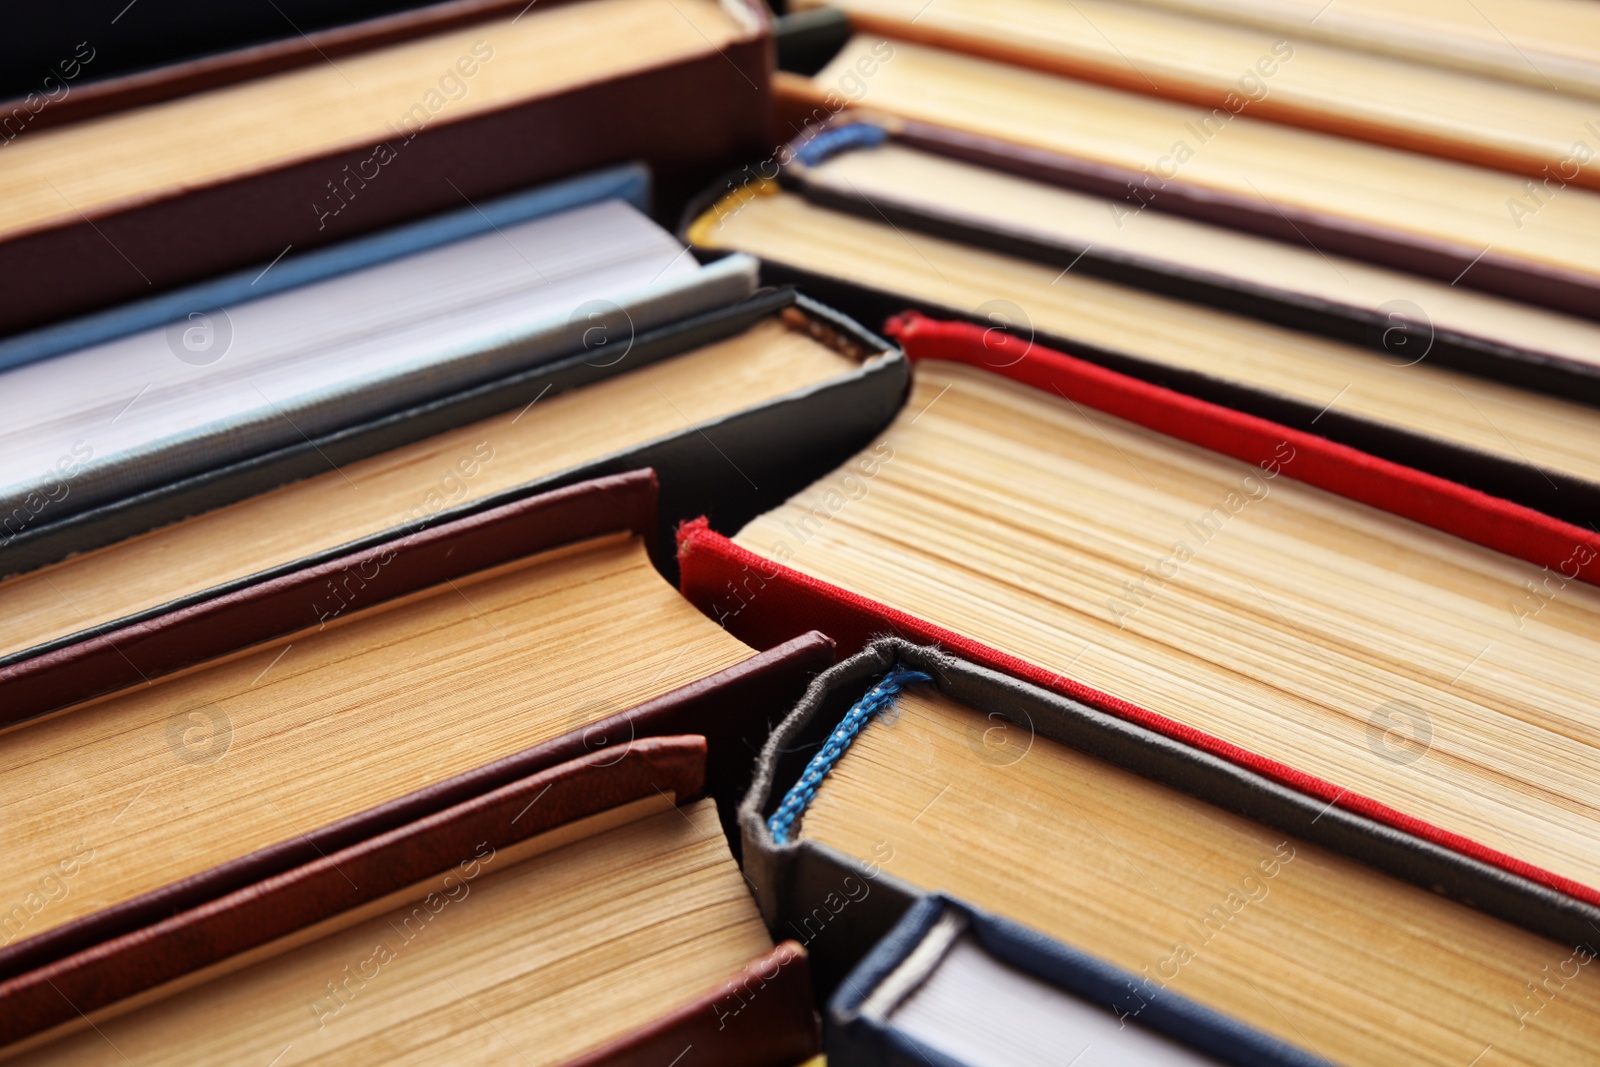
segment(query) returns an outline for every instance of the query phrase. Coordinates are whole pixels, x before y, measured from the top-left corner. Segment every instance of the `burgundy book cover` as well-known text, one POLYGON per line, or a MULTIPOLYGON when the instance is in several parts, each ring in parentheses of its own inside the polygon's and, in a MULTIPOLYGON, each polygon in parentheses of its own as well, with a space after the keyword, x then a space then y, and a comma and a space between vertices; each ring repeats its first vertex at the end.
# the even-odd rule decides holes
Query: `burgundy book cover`
MULTIPOLYGON (((544 493, 214 596, 189 602, 129 625, 101 632, 0 670, 0 728, 69 708, 76 703, 317 625, 332 580, 355 592, 351 605, 364 608, 553 547, 620 530, 650 537, 656 528, 654 471, 644 470, 600 478, 544 493)), ((699 733, 709 738, 708 792, 719 799, 732 842, 733 806, 748 783, 753 754, 764 743, 774 709, 788 706, 814 675, 833 663, 832 640, 813 631, 721 671, 565 735, 291 841, 287 841, 0 949, 0 980, 282 871, 320 852, 331 852, 471 794, 603 748, 616 760, 638 739, 677 733, 699 733)))
MULTIPOLYGON (((407 141, 384 172, 401 168, 384 181, 371 181, 335 215, 319 216, 307 207, 326 198, 328 176, 358 171, 374 152, 372 144, 321 152, 262 169, 240 169, 213 183, 69 215, 45 226, 0 235, 0 333, 9 333, 253 265, 267 265, 288 246, 303 251, 547 180, 624 161, 643 160, 661 176, 708 174, 768 148, 773 52, 769 17, 758 0, 732 0, 752 28, 726 48, 711 47, 686 59, 455 117, 446 110, 407 141)), ((512 13, 504 4, 485 3, 397 16, 362 46, 512 13)))
MULTIPOLYGON (((8 726, 50 711, 66 714, 81 700, 178 670, 318 624, 318 606, 326 601, 328 576, 361 575, 353 605, 362 609, 550 548, 621 530, 648 536, 655 528, 655 473, 645 470, 595 479, 522 500, 192 603, 15 664, 0 675, 0 693, 8 726)), ((708 739, 707 792, 726 801, 728 817, 748 781, 753 755, 764 742, 774 714, 794 700, 814 675, 833 663, 832 641, 818 633, 802 633, 743 662, 574 731, 321 828, 0 948, 0 982, 166 918, 517 780, 589 754, 620 761, 643 738, 693 733, 708 739)))
MULTIPOLYGON (((1567 575, 1600 585, 1600 535, 1344 446, 1104 370, 999 331, 906 315, 889 328, 911 358, 964 361, 1184 440, 1254 463, 1271 456, 1279 443, 1287 441, 1296 449, 1295 462, 1283 468, 1284 474, 1539 564, 1565 568, 1567 575)), ((820 628, 836 640, 841 658, 859 651, 876 636, 887 634, 942 647, 975 663, 1012 675, 1133 722, 1324 801, 1584 902, 1600 905, 1600 891, 1414 817, 1359 794, 1020 659, 922 619, 809 576, 744 549, 700 521, 685 523, 679 533, 680 588, 700 609, 740 639, 760 649, 787 639, 800 629, 820 628)))
MULTIPOLYGON (((1258 199, 1179 181, 1168 182, 1154 209, 1295 244, 1310 243, 1321 250, 1587 318, 1600 320, 1600 277, 1484 249, 1382 227, 1325 212, 1288 205, 1270 205, 1258 199)), ((886 120, 898 139, 913 147, 1112 200, 1126 200, 1144 176, 1140 171, 917 121, 894 118, 886 120)), ((797 124, 829 117, 833 112, 809 78, 780 74, 774 80, 774 110, 782 125, 779 134, 788 139, 797 124)))
POLYGON ((784 942, 696 1000, 629 1035, 570 1062, 566 1067, 797 1067, 821 1051, 813 1005, 810 972, 806 950, 793 940, 784 942))

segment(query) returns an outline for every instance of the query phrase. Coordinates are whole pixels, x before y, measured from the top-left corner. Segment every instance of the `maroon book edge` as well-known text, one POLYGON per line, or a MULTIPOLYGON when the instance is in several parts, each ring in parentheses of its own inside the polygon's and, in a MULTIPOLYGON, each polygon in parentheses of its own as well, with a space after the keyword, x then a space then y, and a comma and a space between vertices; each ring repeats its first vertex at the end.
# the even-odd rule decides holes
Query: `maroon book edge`
POLYGON ((704 784, 705 740, 700 736, 644 739, 631 746, 622 760, 599 751, 567 761, 241 889, 0 983, 0 1046, 30 1037, 344 913, 445 874, 441 891, 424 894, 418 906, 433 910, 433 899, 459 899, 469 893, 471 881, 493 866, 497 851, 537 835, 637 800, 669 794, 677 801, 697 795, 704 784))
POLYGON ((0 669, 1 729, 105 693, 276 638, 325 624, 329 619, 559 546, 622 530, 650 538, 654 536, 657 487, 655 473, 647 469, 594 479, 519 500, 472 516, 402 536, 377 545, 95 635, 0 669))
POLYGON ((569 1062, 566 1067, 761 1067, 797 1067, 821 1051, 807 953, 797 942, 785 941, 723 982, 720 986, 639 1030, 569 1062))

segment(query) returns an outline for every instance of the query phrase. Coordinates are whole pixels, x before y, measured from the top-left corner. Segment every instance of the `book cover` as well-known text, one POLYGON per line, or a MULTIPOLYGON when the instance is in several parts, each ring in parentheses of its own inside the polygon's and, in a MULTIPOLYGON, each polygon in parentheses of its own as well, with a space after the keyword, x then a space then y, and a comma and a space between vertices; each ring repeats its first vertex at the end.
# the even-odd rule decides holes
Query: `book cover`
MULTIPOLYGON (((650 466, 662 472, 667 498, 663 503, 663 525, 708 510, 737 522, 775 504, 867 440, 897 411, 907 389, 908 371, 899 350, 845 318, 788 289, 753 295, 746 300, 631 336, 622 322, 616 339, 626 344, 625 357, 598 356, 588 351, 261 455, 155 487, 131 497, 56 519, 49 510, 7 529, 0 541, 0 573, 17 574, 142 533, 184 517, 202 513, 369 456, 645 366, 738 334, 760 321, 790 311, 872 357, 840 379, 749 411, 732 414, 707 427, 688 426, 663 438, 537 481, 525 491, 535 492, 595 476, 650 466)), ((491 507, 524 492, 515 490, 461 506, 469 510, 491 507)), ((743 279, 738 265, 723 279, 743 279)), ((670 549, 658 559, 671 568, 670 549)))

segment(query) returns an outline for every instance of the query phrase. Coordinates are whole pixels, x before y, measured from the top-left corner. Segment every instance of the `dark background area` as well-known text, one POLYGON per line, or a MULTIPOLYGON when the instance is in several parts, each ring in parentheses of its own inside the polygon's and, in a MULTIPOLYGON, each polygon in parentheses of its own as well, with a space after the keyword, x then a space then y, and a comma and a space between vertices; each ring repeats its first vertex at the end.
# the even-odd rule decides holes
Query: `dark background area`
MULTIPOLYGON (((224 51, 283 40, 364 19, 430 6, 435 0, 190 0, 57 0, 51 3, 16 5, 6 13, 6 33, 0 36, 0 101, 44 91, 47 75, 63 73, 60 64, 92 49, 94 57, 69 84, 79 85, 224 51)), ((793 68, 803 70, 813 62, 805 53, 816 45, 809 39, 800 41, 793 68)), ((821 37, 836 36, 841 17, 831 12, 822 18, 834 26, 821 37)), ((769 0, 769 7, 781 14, 787 5, 781 0, 769 0)), ((794 20, 803 24, 820 14, 807 12, 794 20)))
POLYGON ((52 0, 42 4, 12 5, 6 13, 6 32, 0 36, 0 99, 16 98, 43 91, 45 76, 61 72, 60 61, 71 60, 84 42, 95 54, 70 84, 76 85, 221 51, 284 39, 362 19, 427 6, 429 0, 153 0, 52 0))

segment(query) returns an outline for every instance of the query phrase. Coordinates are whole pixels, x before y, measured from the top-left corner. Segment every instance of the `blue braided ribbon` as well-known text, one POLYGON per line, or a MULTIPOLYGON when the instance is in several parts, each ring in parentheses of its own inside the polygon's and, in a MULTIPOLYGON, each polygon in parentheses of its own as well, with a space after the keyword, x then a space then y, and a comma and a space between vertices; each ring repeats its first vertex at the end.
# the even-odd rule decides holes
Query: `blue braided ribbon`
POLYGON ((806 166, 815 166, 841 152, 879 146, 888 139, 888 132, 882 127, 866 122, 853 122, 824 128, 795 150, 794 158, 806 166))
POLYGON ((806 810, 823 781, 853 741, 873 716, 891 708, 897 696, 906 685, 932 681, 931 676, 918 670, 896 666, 874 685, 846 714, 785 796, 782 802, 766 822, 776 844, 787 844, 795 822, 806 810))

